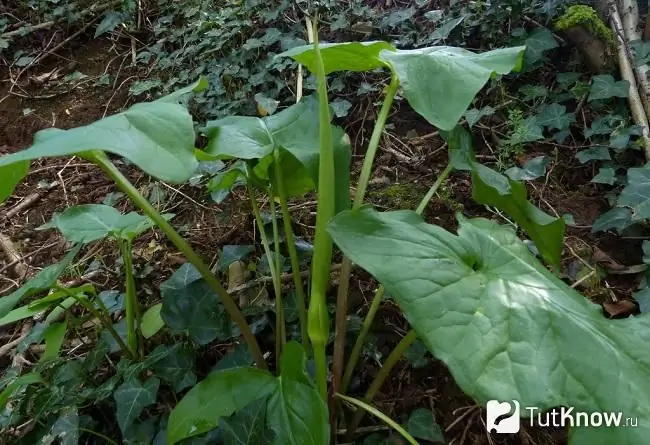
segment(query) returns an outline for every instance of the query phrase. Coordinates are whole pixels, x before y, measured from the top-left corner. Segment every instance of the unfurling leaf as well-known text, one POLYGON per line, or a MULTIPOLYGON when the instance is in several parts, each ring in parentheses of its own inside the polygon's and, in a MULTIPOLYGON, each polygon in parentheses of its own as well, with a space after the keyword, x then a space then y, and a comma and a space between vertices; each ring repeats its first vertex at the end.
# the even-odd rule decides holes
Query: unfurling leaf
POLYGON ((148 339, 152 337, 163 328, 165 324, 161 316, 162 303, 158 303, 158 304, 151 306, 142 316, 140 327, 143 336, 148 339))
POLYGON ((430 351, 447 365, 460 388, 482 406, 489 400, 517 400, 523 406, 534 406, 543 411, 562 405, 586 412, 621 412, 624 416, 638 419, 638 428, 571 427, 570 445, 585 444, 643 443, 650 432, 650 362, 645 346, 650 340, 650 318, 644 315, 620 320, 608 320, 603 317, 601 307, 576 292, 537 261, 512 229, 484 219, 468 220, 459 216, 458 236, 439 227, 427 224, 414 212, 398 212, 380 213, 365 207, 337 215, 330 224, 330 232, 335 242, 347 257, 376 277, 399 304, 409 322, 430 351))

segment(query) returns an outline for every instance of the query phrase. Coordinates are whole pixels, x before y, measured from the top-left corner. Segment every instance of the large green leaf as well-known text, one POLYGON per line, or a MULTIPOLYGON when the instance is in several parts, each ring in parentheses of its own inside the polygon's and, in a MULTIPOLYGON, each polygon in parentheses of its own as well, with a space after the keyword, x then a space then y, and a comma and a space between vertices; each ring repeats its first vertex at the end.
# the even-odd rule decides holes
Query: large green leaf
MULTIPOLYGON (((40 226, 39 230, 55 228, 61 232, 67 241, 77 243, 89 243, 104 238, 109 235, 127 239, 132 239, 156 225, 150 218, 132 211, 124 215, 113 207, 101 204, 86 204, 68 208, 62 213, 55 213, 50 222, 40 226)), ((164 214, 165 219, 170 219, 175 215, 169 214, 164 214)))
POLYGON ((185 332, 201 345, 206 344, 217 338, 225 340, 238 334, 232 330, 232 324, 217 295, 191 264, 187 263, 182 266, 166 281, 160 287, 162 299, 162 306, 160 315, 166 326, 177 332, 185 332))
POLYGON ((0 166, 0 203, 6 200, 13 192, 18 183, 27 175, 30 165, 29 161, 13 163, 12 165, 0 166))
POLYGON ((489 400, 517 400, 523 407, 537 407, 542 411, 562 405, 586 412, 622 412, 624 417, 638 418, 639 428, 576 428, 571 431, 570 444, 644 443, 650 431, 650 358, 646 346, 650 340, 650 318, 642 316, 621 320, 608 320, 603 317, 601 306, 592 303, 567 285, 539 263, 511 229, 484 219, 467 220, 461 217, 457 236, 439 227, 427 224, 413 212, 379 213, 365 206, 357 211, 346 211, 336 216, 330 224, 330 232, 343 253, 377 278, 397 301, 420 338, 434 355, 446 363, 459 386, 482 406, 489 400))
MULTIPOLYGON (((381 41, 374 41, 370 42, 359 42, 325 43, 319 44, 326 75, 338 71, 350 71, 359 72, 368 71, 386 66, 386 63, 380 59, 379 55, 383 50, 392 51, 396 50, 391 44, 381 41)), ((315 72, 315 65, 316 61, 314 52, 313 45, 303 45, 291 49, 280 54, 275 57, 290 57, 307 67, 311 72, 315 72)))
POLYGON ((269 427, 276 433, 276 440, 272 443, 276 445, 323 445, 329 443, 329 429, 327 408, 321 396, 313 387, 281 376, 278 379, 276 389, 268 400, 267 416, 269 427))
POLYGON ((5 317, 23 298, 28 297, 40 292, 48 290, 54 285, 59 277, 70 264, 79 252, 82 246, 79 245, 74 248, 58 263, 46 267, 21 287, 9 295, 0 298, 0 318, 5 317))
POLYGON ((176 406, 170 414, 167 432, 167 441, 169 445, 173 445, 186 438, 207 432, 218 426, 221 419, 229 416, 245 407, 255 400, 267 397, 275 390, 276 380, 273 376, 262 370, 251 368, 234 368, 226 370, 213 372, 205 379, 193 387, 176 406))
MULTIPOLYGON (((259 161, 253 170, 255 175, 265 181, 274 180, 268 171, 273 162, 274 150, 279 149, 288 152, 281 154, 281 169, 287 196, 299 196, 312 189, 318 182, 318 165, 320 153, 318 102, 315 96, 309 96, 279 113, 263 118, 235 116, 208 122, 203 130, 210 140, 204 152, 216 158, 235 158, 259 161)), ((349 168, 351 153, 349 141, 342 129, 333 126, 336 181, 335 187, 337 209, 342 210, 349 207, 349 168)), ((211 190, 230 189, 233 182, 240 176, 239 170, 225 176, 211 190)))
POLYGON ((133 424, 140 414, 146 407, 155 403, 160 381, 158 378, 150 378, 143 384, 136 378, 131 378, 118 387, 114 393, 114 397, 116 404, 116 415, 118 423, 122 432, 127 431, 129 427, 133 424))
MULTIPOLYGON (((198 166, 194 153, 195 135, 192 118, 187 108, 177 103, 184 95, 172 94, 171 98, 163 98, 154 102, 137 104, 123 112, 97 121, 89 125, 67 130, 48 129, 37 133, 33 145, 26 150, 0 157, 0 168, 11 166, 18 169, 24 169, 25 163, 40 158, 75 155, 82 156, 92 150, 103 150, 126 158, 150 175, 168 182, 181 183, 189 179, 198 166)), ((0 187, 0 193, 4 194, 6 187, 4 177, 0 187)), ((187 93, 185 89, 180 92, 187 93)))
POLYGON ((520 70, 524 47, 505 48, 477 54, 461 48, 441 46, 410 50, 400 50, 395 52, 383 51, 379 56, 390 64, 400 81, 404 96, 412 107, 430 123, 443 130, 452 130, 476 95, 494 74, 506 74, 514 70, 520 70))
MULTIPOLYGON (((451 130, 456 124, 478 92, 495 74, 505 74, 521 68, 525 46, 499 49, 479 54, 460 48, 444 46, 436 46, 412 50, 397 50, 391 45, 385 42, 323 44, 322 52, 326 73, 345 70, 350 71, 366 71, 386 66, 390 68, 399 79, 405 97, 413 108, 432 124, 444 130, 451 130)), ((280 56, 289 56, 308 67, 313 72, 315 68, 313 46, 302 46, 285 52, 280 56)))

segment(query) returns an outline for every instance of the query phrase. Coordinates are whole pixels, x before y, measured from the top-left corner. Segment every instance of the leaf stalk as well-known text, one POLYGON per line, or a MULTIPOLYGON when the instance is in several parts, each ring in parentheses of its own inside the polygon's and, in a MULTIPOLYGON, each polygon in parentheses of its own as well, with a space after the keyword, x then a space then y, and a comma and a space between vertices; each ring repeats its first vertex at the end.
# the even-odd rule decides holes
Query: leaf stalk
POLYGON ((89 158, 102 169, 131 200, 135 206, 141 209, 163 232, 176 247, 199 272, 202 277, 219 297, 232 320, 236 323, 251 350, 252 355, 258 367, 262 369, 267 369, 267 365, 264 359, 261 349, 245 318, 232 297, 228 294, 210 268, 200 257, 189 244, 171 225, 140 193, 110 160, 103 151, 93 151, 89 158))

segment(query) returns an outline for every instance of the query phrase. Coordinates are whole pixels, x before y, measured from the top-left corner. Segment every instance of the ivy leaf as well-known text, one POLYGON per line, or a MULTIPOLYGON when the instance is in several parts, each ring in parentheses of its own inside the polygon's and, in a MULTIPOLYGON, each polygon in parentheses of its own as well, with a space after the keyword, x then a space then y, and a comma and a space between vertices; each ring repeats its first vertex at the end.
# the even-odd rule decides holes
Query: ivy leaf
POLYGON ((560 88, 566 90, 573 86, 577 82, 580 80, 581 74, 576 72, 564 72, 556 74, 556 79, 560 88))
POLYGON ((641 220, 650 218, 650 168, 642 167, 640 168, 629 168, 627 172, 627 185, 622 191, 618 198, 617 203, 617 207, 628 207, 632 209, 632 221, 637 222, 641 220))
POLYGON ((69 408, 64 408, 59 417, 52 426, 49 436, 53 439, 59 439, 61 445, 77 445, 79 441, 79 415, 76 407, 67 407, 69 408))
POLYGON ((605 99, 615 97, 628 98, 630 85, 626 80, 616 81, 612 75, 608 74, 594 76, 592 79, 592 84, 588 100, 590 102, 594 100, 605 99))
MULTIPOLYGON (((427 357, 428 351, 425 345, 420 341, 418 340, 410 346, 404 353, 404 356, 415 369, 421 368, 427 365, 429 361, 427 357)), ((410 431, 409 431, 412 435, 414 434, 410 431)))
POLYGON ((160 287, 162 301, 161 316, 166 325, 172 330, 179 332, 185 332, 199 344, 204 345, 216 339, 224 340, 239 334, 233 330, 231 322, 217 296, 212 289, 200 276, 191 264, 187 263, 182 266, 166 281, 160 287))
POLYGON ((344 255, 374 276, 397 302, 420 339, 435 356, 446 364, 459 387, 481 406, 489 400, 516 400, 523 406, 536 406, 542 411, 562 405, 586 412, 623 412, 625 416, 638 419, 638 428, 598 428, 579 426, 572 427, 569 444, 643 443, 650 431, 650 393, 646 390, 650 376, 645 345, 650 341, 650 318, 643 316, 611 321, 602 316, 602 308, 574 290, 536 260, 512 229, 482 218, 468 220, 460 215, 457 235, 427 223, 415 212, 403 211, 380 213, 366 206, 359 209, 340 213, 329 223, 329 233, 344 255))
POLYGON ((429 37, 429 40, 434 43, 438 43, 439 41, 447 39, 452 31, 456 28, 465 20, 466 16, 464 15, 458 17, 449 19, 445 21, 437 27, 429 37))
POLYGON ((151 364, 152 368, 157 376, 170 383, 175 392, 179 392, 186 388, 193 386, 196 382, 197 378, 193 370, 195 365, 195 355, 193 351, 180 345, 166 346, 168 345, 160 345, 155 349, 160 351, 153 351, 153 355, 160 354, 165 356, 151 364))
POLYGON ((613 148, 618 149, 625 149, 628 145, 630 141, 631 136, 642 136, 642 127, 638 125, 632 125, 626 127, 618 128, 613 131, 610 136, 610 144, 613 148))
POLYGON ((527 66, 530 66, 544 58, 544 52, 558 47, 558 44, 550 30, 544 27, 538 27, 533 30, 526 39, 525 44, 526 51, 525 52, 524 61, 527 66))
POLYGON ((615 229, 620 232, 632 225, 632 211, 625 207, 616 207, 599 216, 593 224, 592 227, 592 233, 613 229, 615 229))
POLYGON ((222 272, 225 272, 231 264, 237 261, 243 260, 249 256, 254 250, 254 245, 224 245, 223 248, 222 253, 219 259, 219 267, 222 272))
POLYGON ((581 164, 584 164, 590 161, 597 160, 611 160, 610 152, 608 147, 601 146, 597 146, 582 150, 581 150, 575 155, 581 164))
POLYGON ((612 185, 616 182, 617 178, 616 179, 615 169, 607 167, 608 168, 600 167, 598 174, 589 182, 596 183, 612 185))
POLYGON ((97 26, 94 38, 96 38, 106 33, 111 32, 118 26, 123 23, 126 18, 125 14, 118 12, 114 11, 110 11, 105 13, 103 18, 99 25, 97 26))
POLYGON ((238 343, 232 351, 230 351, 219 360, 213 369, 213 371, 222 370, 240 367, 248 367, 254 365, 254 360, 249 347, 246 343, 238 343))
POLYGON ((568 128, 576 119, 574 113, 566 113, 566 107, 557 103, 552 104, 543 106, 537 115, 537 123, 552 129, 562 130, 568 128))
POLYGON ((352 103, 350 101, 343 99, 336 99, 330 103, 335 116, 338 118, 342 118, 348 116, 349 112, 352 107, 352 103))
POLYGON ((527 181, 534 180, 545 175, 546 173, 546 169, 549 163, 549 159, 545 156, 539 156, 525 162, 522 168, 516 167, 512 167, 505 171, 505 174, 511 179, 517 181, 527 181))
POLYGON ((470 128, 475 124, 480 121, 481 117, 490 116, 495 113, 495 109, 489 105, 484 107, 480 109, 473 108, 469 110, 464 113, 464 116, 470 128))
POLYGON ((410 415, 407 422, 406 429, 413 437, 432 442, 444 443, 445 441, 444 436, 440 427, 436 421, 433 413, 427 409, 420 408, 413 411, 410 415))
POLYGON ((536 116, 529 116, 519 125, 510 137, 505 142, 509 144, 523 144, 539 140, 544 139, 543 132, 543 128, 539 123, 536 116))
POLYGON ((116 417, 121 430, 124 433, 131 426, 146 407, 155 403, 160 381, 158 378, 150 378, 143 384, 136 378, 131 378, 118 387, 114 393, 114 397, 116 404, 116 417))
POLYGON ((21 287, 12 293, 6 296, 0 298, 0 319, 6 316, 22 299, 36 294, 43 291, 49 290, 72 262, 81 249, 82 245, 77 245, 58 263, 46 267, 21 287))
POLYGON ((222 433, 224 445, 252 445, 269 444, 273 443, 274 437, 273 433, 267 428, 266 421, 267 401, 263 399, 258 399, 228 418, 222 418, 219 427, 222 433))
POLYGON ((519 89, 519 93, 523 96, 521 100, 527 101, 531 101, 538 98, 544 98, 548 96, 549 92, 548 88, 544 86, 538 85, 524 85, 519 89))
POLYGON ((643 40, 635 40, 630 42, 630 44, 634 57, 635 66, 638 67, 650 63, 650 43, 643 40))

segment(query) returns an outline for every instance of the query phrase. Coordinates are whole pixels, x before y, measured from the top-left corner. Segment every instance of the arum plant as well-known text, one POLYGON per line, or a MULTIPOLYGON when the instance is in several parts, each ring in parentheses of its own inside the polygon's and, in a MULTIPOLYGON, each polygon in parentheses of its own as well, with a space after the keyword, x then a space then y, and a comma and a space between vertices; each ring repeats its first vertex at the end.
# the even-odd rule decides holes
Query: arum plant
MULTIPOLYGON (((253 211, 272 276, 276 298, 276 358, 280 358, 284 335, 284 327, 279 264, 279 227, 276 219, 275 200, 279 202, 287 248, 292 267, 300 324, 302 343, 306 350, 310 348, 305 294, 300 276, 300 264, 287 200, 292 197, 301 196, 313 190, 321 175, 320 128, 319 122, 320 98, 310 96, 278 113, 262 118, 243 116, 234 116, 207 122, 202 131, 209 140, 201 156, 206 159, 219 160, 237 159, 228 170, 219 174, 208 185, 209 190, 222 196, 236 184, 246 184, 253 211), (261 213, 254 194, 257 189, 269 194, 273 229, 274 255, 271 250, 261 213)), ((346 134, 339 128, 330 128, 328 118, 326 127, 331 134, 330 139, 335 142, 333 152, 336 180, 328 181, 335 209, 339 211, 349 208, 349 175, 350 147, 346 134)))
MULTIPOLYGON (((380 69, 388 69, 391 77, 365 156, 352 209, 358 209, 363 204, 375 157, 393 101, 400 87, 404 97, 414 109, 430 123, 443 131, 452 131, 478 91, 494 76, 518 70, 522 63, 523 47, 501 49, 478 54, 459 48, 439 46, 415 50, 400 50, 386 42, 378 42, 353 42, 326 44, 322 45, 323 70, 326 74, 337 71, 348 71, 359 72, 380 69)), ((344 373, 349 281, 351 273, 351 261, 346 257, 342 264, 337 298, 336 335, 334 351, 333 376, 334 391, 346 391, 370 326, 384 294, 383 286, 378 289, 344 373)), ((310 46, 302 46, 290 50, 279 55, 291 57, 317 74, 319 69, 317 51, 310 46)), ((423 201, 420 213, 453 168, 451 163, 442 173, 423 201)), ((484 171, 483 166, 474 162, 469 168, 484 171)), ((495 196, 478 197, 486 203, 495 196)), ((559 252, 553 252, 553 260, 559 261, 559 252)), ((498 192, 503 194, 508 187, 503 186, 498 192)))
MULTIPOLYGON (((107 205, 90 204, 71 207, 62 213, 54 215, 50 222, 40 227, 41 230, 54 228, 59 230, 67 241, 75 243, 88 243, 110 238, 116 242, 122 255, 125 275, 125 293, 127 344, 132 356, 142 358, 143 350, 142 325, 140 315, 140 309, 137 299, 134 275, 132 248, 135 238, 155 226, 155 222, 149 218, 134 212, 122 214, 116 209, 107 205)), ((171 219, 174 214, 162 214, 165 220, 171 219)))

